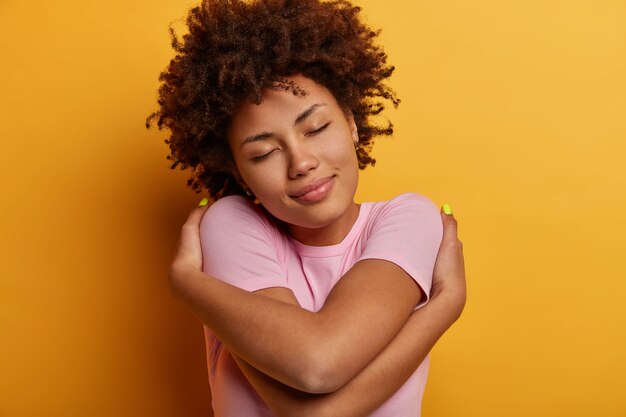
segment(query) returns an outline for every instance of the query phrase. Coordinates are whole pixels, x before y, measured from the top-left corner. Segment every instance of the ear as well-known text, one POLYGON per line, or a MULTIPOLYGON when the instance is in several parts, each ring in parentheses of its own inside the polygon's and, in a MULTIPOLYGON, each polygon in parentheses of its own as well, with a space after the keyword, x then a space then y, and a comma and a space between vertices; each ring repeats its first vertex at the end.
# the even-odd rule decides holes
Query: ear
POLYGON ((354 118, 353 114, 349 109, 346 113, 346 119, 349 125, 353 142, 356 144, 359 142, 358 132, 354 118))

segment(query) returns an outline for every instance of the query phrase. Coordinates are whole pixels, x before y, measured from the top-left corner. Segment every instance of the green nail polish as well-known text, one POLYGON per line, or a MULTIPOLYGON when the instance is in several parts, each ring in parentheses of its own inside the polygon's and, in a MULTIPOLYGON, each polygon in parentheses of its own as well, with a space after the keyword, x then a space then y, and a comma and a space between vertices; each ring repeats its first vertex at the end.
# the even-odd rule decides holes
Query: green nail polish
POLYGON ((204 206, 208 204, 208 198, 204 197, 206 198, 204 198, 200 201, 199 206, 204 206))
POLYGON ((444 213, 448 215, 452 215, 452 211, 450 205, 448 203, 444 203, 446 204, 443 204, 443 209, 444 213))

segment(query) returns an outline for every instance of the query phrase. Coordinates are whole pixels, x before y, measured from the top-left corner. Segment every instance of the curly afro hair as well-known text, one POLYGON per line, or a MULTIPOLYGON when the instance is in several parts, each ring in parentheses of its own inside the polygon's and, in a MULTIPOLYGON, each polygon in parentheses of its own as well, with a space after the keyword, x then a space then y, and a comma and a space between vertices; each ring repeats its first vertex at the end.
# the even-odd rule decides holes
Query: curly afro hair
POLYGON ((166 127, 172 135, 164 141, 170 149, 171 168, 191 169, 192 175, 187 184, 198 193, 205 187, 214 200, 230 194, 246 195, 232 173, 233 162, 226 137, 230 118, 244 99, 259 104, 264 89, 282 89, 297 94, 307 94, 283 79, 294 74, 301 74, 326 87, 333 95, 341 107, 352 112, 359 133, 359 145, 356 151, 360 170, 376 162, 370 155, 374 136, 391 135, 394 129, 389 121, 386 126, 377 126, 371 118, 384 110, 384 101, 390 101, 396 108, 399 102, 394 91, 384 83, 392 74, 394 67, 386 64, 387 54, 374 42, 380 31, 373 31, 359 19, 360 8, 344 0, 203 0, 200 5, 191 9, 187 17, 188 33, 179 40, 170 24, 171 44, 176 54, 159 78, 159 109, 146 118, 146 128, 150 127, 155 119, 159 129, 166 127))

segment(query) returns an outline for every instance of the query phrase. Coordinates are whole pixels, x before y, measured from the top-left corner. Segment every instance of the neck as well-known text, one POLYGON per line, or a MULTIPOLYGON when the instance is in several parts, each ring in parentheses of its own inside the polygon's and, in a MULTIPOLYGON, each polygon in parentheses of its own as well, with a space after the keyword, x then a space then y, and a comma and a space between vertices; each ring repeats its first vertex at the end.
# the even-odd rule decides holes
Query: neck
POLYGON ((359 204, 353 203, 343 216, 340 218, 328 225, 318 228, 308 228, 291 225, 287 225, 288 230, 292 237, 303 244, 311 246, 328 246, 335 245, 343 241, 352 228, 359 216, 360 208, 359 204))

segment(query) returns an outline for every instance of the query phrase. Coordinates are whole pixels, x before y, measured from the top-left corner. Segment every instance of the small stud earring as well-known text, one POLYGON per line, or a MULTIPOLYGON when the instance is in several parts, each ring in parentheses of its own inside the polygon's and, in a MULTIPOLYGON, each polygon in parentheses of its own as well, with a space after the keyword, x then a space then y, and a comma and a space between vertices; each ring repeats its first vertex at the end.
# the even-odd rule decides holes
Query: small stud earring
POLYGON ((253 203, 258 205, 260 204, 260 200, 257 199, 251 191, 247 190, 245 190, 246 194, 249 198, 253 200, 253 203))

